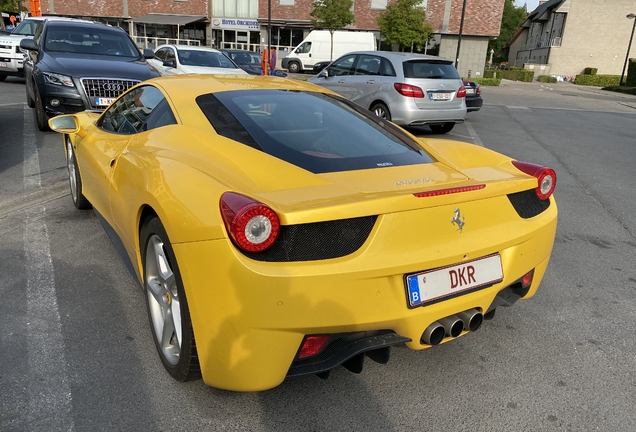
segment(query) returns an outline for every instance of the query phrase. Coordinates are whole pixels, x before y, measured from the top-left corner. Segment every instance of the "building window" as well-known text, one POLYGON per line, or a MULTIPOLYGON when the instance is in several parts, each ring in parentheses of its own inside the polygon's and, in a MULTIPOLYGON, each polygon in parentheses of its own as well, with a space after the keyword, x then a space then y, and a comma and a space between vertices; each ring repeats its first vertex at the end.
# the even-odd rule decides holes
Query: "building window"
POLYGON ((283 6, 294 6, 295 2, 294 0, 280 0, 280 5, 283 6))
POLYGON ((386 10, 388 0, 371 0, 371 10, 386 10))
POLYGON ((240 18, 251 18, 258 19, 258 0, 220 0, 212 2, 213 8, 213 16, 217 17, 240 18))

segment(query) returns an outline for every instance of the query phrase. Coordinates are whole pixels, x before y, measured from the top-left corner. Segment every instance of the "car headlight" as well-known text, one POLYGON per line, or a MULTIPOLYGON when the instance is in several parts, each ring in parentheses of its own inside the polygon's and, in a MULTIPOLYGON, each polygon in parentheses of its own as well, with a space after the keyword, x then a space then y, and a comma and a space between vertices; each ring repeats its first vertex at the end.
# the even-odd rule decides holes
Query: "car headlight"
POLYGON ((68 76, 59 74, 42 72, 47 83, 57 85, 70 87, 74 87, 74 84, 72 78, 68 76))

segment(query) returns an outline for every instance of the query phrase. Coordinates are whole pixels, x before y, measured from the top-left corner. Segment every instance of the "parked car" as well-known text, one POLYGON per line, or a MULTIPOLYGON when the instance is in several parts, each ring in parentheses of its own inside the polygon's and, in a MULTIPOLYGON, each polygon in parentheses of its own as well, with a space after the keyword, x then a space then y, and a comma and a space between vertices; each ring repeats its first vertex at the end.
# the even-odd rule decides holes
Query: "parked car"
POLYGON ((481 95, 481 89, 478 83, 472 80, 462 79, 463 83, 466 90, 466 100, 467 112, 479 111, 483 104, 483 99, 481 95))
MULTIPOLYGON (((221 51, 250 75, 262 75, 261 59, 261 55, 254 52, 243 50, 222 49, 221 51)), ((286 73, 280 70, 269 71, 269 75, 276 76, 287 77, 286 73)))
POLYGON ((361 51, 345 54, 308 81, 336 92, 373 112, 378 116, 403 126, 429 126, 434 133, 446 133, 453 129, 454 125, 465 120, 467 110, 465 100, 466 90, 457 71, 450 60, 433 56, 411 53, 376 51, 361 51))
POLYGON ((220 51, 209 47, 178 45, 161 45, 155 51, 154 58, 149 61, 159 72, 162 75, 199 74, 228 74, 243 75, 248 74, 220 51))
POLYGON ((4 81, 7 76, 13 76, 24 77, 23 67, 24 55, 20 47, 20 41, 24 38, 33 36, 38 25, 45 20, 60 20, 69 21, 92 22, 72 18, 58 17, 41 16, 37 17, 28 17, 21 21, 19 25, 13 30, 0 35, 0 81, 4 81))
POLYGON ((48 117, 86 110, 102 110, 125 90, 142 81, 159 75, 148 63, 145 59, 153 56, 152 50, 145 50, 143 55, 128 35, 120 28, 98 23, 45 20, 38 24, 33 39, 23 38, 19 46, 29 52, 25 60, 26 98, 29 107, 35 108, 37 126, 41 131, 49 130, 48 117))
POLYGON ((98 117, 86 112, 52 118, 50 127, 63 135, 73 204, 82 210, 93 206, 145 293, 152 337, 165 370, 180 382, 202 376, 207 385, 238 391, 258 391, 278 386, 285 378, 308 374, 325 375, 339 365, 359 373, 366 358, 386 364, 392 345, 422 350, 473 332, 501 306, 511 306, 519 298, 529 298, 536 292, 548 265, 557 226, 557 206, 552 194, 557 181, 554 170, 518 161, 479 146, 453 140, 419 140, 392 123, 327 90, 298 80, 226 75, 181 75, 144 81, 121 96, 98 117))
POLYGON ((320 72, 332 63, 331 61, 322 61, 314 64, 313 68, 313 72, 314 74, 318 74, 320 72))

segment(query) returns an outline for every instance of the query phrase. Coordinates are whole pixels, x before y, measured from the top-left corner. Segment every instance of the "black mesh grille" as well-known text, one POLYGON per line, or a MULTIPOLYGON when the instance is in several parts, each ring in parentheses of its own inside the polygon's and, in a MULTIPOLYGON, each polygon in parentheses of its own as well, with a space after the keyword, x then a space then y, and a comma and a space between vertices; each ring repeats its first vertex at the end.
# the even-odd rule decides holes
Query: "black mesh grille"
POLYGON ((353 253, 361 247, 368 237, 378 216, 367 216, 358 218, 285 226, 281 226, 279 237, 272 247, 261 253, 254 253, 242 252, 247 256, 257 261, 277 262, 311 261, 329 259, 340 257, 353 253))
POLYGON ((540 200, 536 193, 535 189, 531 189, 529 190, 507 195, 511 203, 520 217, 527 219, 538 215, 547 209, 550 205, 550 200, 540 200))
POLYGON ((101 78, 83 78, 81 81, 86 94, 93 107, 96 107, 96 98, 115 98, 117 97, 126 90, 141 82, 138 80, 117 79, 101 78))

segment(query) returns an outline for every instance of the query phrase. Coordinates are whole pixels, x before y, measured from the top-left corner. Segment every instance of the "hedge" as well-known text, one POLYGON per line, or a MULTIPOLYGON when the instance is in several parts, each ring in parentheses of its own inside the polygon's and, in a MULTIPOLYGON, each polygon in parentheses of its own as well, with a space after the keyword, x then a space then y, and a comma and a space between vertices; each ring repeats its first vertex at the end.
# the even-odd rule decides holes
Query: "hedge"
POLYGON ((618 86, 620 82, 620 75, 576 75, 574 83, 578 85, 594 86, 605 87, 614 86, 618 86))
POLYGON ((599 69, 595 68, 587 67, 586 69, 585 67, 583 74, 586 75, 596 75, 598 70, 599 69))
POLYGON ((553 76, 545 75, 540 75, 536 78, 539 82, 550 83, 555 83, 557 82, 557 78, 553 76))
POLYGON ((627 87, 636 87, 636 58, 630 58, 629 61, 627 74, 624 83, 627 87))
POLYGON ((490 69, 484 71, 484 78, 488 78, 507 79, 515 81, 530 82, 534 79, 534 71, 530 70, 521 69, 501 70, 496 70, 490 69))
POLYGON ((496 78, 470 78, 481 86, 499 86, 501 81, 500 79, 496 78))

